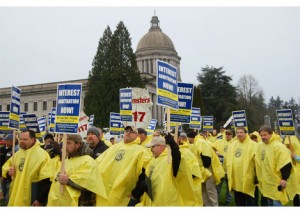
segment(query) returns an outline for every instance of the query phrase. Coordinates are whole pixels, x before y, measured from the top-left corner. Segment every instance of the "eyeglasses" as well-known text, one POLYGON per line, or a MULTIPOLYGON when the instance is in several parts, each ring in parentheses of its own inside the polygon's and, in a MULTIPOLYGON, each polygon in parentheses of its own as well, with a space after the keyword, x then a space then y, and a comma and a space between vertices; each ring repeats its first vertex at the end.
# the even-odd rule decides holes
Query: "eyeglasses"
POLYGON ((130 130, 126 130, 123 132, 128 133, 136 133, 134 131, 130 130))
POLYGON ((227 135, 231 135, 233 134, 227 133, 225 134, 227 135))

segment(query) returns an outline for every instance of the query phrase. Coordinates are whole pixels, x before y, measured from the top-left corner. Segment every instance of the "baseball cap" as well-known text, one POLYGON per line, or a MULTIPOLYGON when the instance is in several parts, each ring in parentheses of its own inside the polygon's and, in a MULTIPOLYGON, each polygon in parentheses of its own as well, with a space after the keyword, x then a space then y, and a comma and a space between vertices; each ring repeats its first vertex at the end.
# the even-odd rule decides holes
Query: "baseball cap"
POLYGON ((138 134, 138 132, 137 128, 136 128, 133 126, 126 126, 124 130, 126 130, 130 129, 137 134, 138 134))
POLYGON ((160 136, 156 136, 158 137, 153 137, 152 141, 150 141, 152 142, 146 145, 145 146, 149 148, 154 146, 157 145, 166 145, 166 143, 165 138, 164 138, 160 136))

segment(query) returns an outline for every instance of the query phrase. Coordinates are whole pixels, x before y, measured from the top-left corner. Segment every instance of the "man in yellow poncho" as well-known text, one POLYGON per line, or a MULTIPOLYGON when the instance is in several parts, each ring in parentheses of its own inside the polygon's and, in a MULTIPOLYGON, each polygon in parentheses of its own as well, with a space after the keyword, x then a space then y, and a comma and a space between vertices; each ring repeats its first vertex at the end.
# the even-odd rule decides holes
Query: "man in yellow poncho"
MULTIPOLYGON (((150 144, 153 138, 153 134, 148 136, 147 133, 147 131, 146 130, 142 128, 138 128, 138 136, 140 140, 140 145, 144 146, 145 148, 146 146, 146 145, 150 144)), ((150 149, 146 149, 149 153, 150 156, 152 156, 151 150, 150 149)))
POLYGON ((40 143, 36 139, 35 132, 31 130, 26 130, 20 133, 20 138, 19 142, 20 150, 13 155, 14 166, 12 163, 12 157, 7 160, 2 169, 2 176, 5 178, 12 178, 12 181, 10 185, 9 198, 8 206, 37 206, 46 205, 47 197, 50 185, 50 179, 51 174, 50 167, 50 159, 49 155, 45 150, 40 147, 40 143), (32 185, 35 184, 37 188, 37 195, 32 194, 32 185), (36 199, 32 200, 33 197, 36 197, 36 199))
POLYGON ((189 148, 190 146, 187 137, 186 133, 182 132, 183 133, 179 133, 177 142, 179 145, 181 156, 181 161, 178 173, 176 180, 177 186, 184 204, 186 206, 203 206, 201 183, 203 179, 198 160, 191 150, 189 148))
POLYGON ((82 138, 79 134, 68 134, 67 139, 66 146, 67 158, 65 161, 65 172, 60 173, 60 168, 56 168, 55 177, 52 183, 49 194, 48 201, 48 206, 95 206, 95 194, 102 197, 106 198, 106 192, 103 186, 102 178, 99 174, 96 163, 91 156, 92 152, 87 146, 89 145, 83 143, 82 138), (61 185, 63 186, 63 190, 61 194, 60 190, 61 185))
POLYGON ((113 145, 110 141, 106 140, 104 133, 102 129, 103 128, 98 128, 97 126, 97 130, 98 129, 100 134, 99 139, 100 140, 104 142, 108 147, 111 147, 113 145))
POLYGON ((272 129, 267 126, 262 126, 259 131, 261 137, 263 142, 259 144, 256 156, 256 171, 260 190, 267 201, 266 205, 271 206, 280 206, 288 202, 287 192, 286 194, 287 181, 290 175, 292 167, 290 154, 287 148, 278 140, 278 136, 274 134, 272 129))
POLYGON ((153 156, 146 168, 145 174, 144 178, 139 180, 137 185, 132 192, 133 197, 138 200, 145 191, 145 195, 138 206, 182 206, 183 202, 177 188, 176 183, 176 178, 179 168, 181 157, 178 145, 177 145, 172 136, 169 134, 164 137, 159 136, 153 137, 151 143, 146 145, 146 147, 151 148, 151 152, 153 153, 153 156), (167 144, 170 145, 172 156, 172 161, 168 163, 168 154, 166 146, 167 144))
POLYGON ((286 188, 289 198, 289 199, 293 199, 293 205, 296 206, 300 206, 300 201, 299 197, 300 193, 300 148, 300 142, 296 136, 294 135, 290 135, 292 136, 286 136, 284 139, 284 143, 289 150, 290 150, 292 159, 292 169, 291 174, 287 182, 287 186, 286 188))
POLYGON ((131 192, 135 187, 139 177, 142 173, 143 168, 145 168, 151 157, 145 149, 145 148, 140 145, 140 141, 138 137, 138 132, 136 128, 132 126, 126 126, 124 130, 124 141, 112 146, 108 149, 96 159, 98 165, 99 171, 103 178, 104 184, 105 189, 108 197, 106 199, 100 196, 96 196, 96 206, 126 206, 129 204, 131 192))
MULTIPOLYGON (((203 178, 204 182, 202 184, 202 194, 204 206, 218 206, 218 196, 217 192, 216 185, 220 183, 222 177, 223 178, 225 174, 225 173, 219 160, 211 145, 208 141, 207 139, 201 138, 198 134, 197 136, 193 135, 195 136, 194 140, 194 144, 193 148, 198 147, 198 154, 194 149, 194 154, 196 154, 199 161, 200 167, 204 168, 205 173, 204 171, 203 178)), ((189 133, 189 139, 192 140, 192 137, 189 133)), ((194 133, 195 135, 195 132, 191 132, 194 133)))
POLYGON ((225 181, 226 187, 226 194, 225 201, 224 205, 226 206, 230 204, 232 200, 232 195, 230 191, 229 191, 227 174, 226 173, 226 166, 224 162, 224 157, 228 156, 227 155, 228 147, 233 141, 233 132, 229 129, 225 131, 225 137, 224 137, 221 139, 216 141, 213 146, 216 150, 216 154, 217 154, 223 166, 223 168, 225 172, 225 176, 217 186, 218 195, 219 203, 220 201, 220 194, 222 187, 222 186, 225 181))
POLYGON ((244 127, 237 127, 236 132, 237 140, 234 140, 233 143, 228 146, 228 150, 227 155, 224 160, 226 164, 229 190, 233 190, 234 194, 235 202, 236 206, 255 206, 254 194, 255 190, 255 155, 257 147, 255 142, 251 140, 244 127))

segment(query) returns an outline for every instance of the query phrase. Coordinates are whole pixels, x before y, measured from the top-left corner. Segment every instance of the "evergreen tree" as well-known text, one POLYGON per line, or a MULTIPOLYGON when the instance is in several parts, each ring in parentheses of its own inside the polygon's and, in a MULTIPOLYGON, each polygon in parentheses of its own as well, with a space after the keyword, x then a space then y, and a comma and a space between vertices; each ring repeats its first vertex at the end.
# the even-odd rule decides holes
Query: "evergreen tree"
POLYGON ((109 25, 105 30, 102 37, 99 42, 98 49, 93 61, 91 73, 89 73, 88 86, 84 102, 85 106, 84 112, 88 115, 95 114, 94 126, 109 127, 109 120, 110 112, 119 112, 119 92, 120 88, 133 87, 144 87, 139 74, 136 62, 136 58, 131 47, 131 39, 128 31, 123 22, 120 22, 117 26, 113 34, 112 35, 109 25))
POLYGON ((225 75, 225 72, 222 67, 216 68, 212 66, 206 66, 205 68, 201 68, 202 73, 197 73, 197 78, 200 83, 202 98, 203 102, 203 106, 201 114, 204 115, 210 115, 214 116, 215 121, 214 125, 217 129, 221 126, 223 126, 228 119, 232 114, 232 110, 233 111, 238 109, 237 105, 236 96, 236 88, 231 84, 232 78, 229 76, 225 75))

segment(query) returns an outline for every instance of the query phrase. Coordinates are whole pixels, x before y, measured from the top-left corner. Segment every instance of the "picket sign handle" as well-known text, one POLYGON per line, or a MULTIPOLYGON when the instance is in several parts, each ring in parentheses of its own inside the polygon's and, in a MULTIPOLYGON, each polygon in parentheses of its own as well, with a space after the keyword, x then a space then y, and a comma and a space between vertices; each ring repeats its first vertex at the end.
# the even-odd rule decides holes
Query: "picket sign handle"
MULTIPOLYGON (((62 150, 62 158, 61 167, 60 174, 66 173, 65 172, 65 166, 66 150, 67 136, 68 135, 64 134, 62 140, 63 145, 62 150)), ((60 184, 60 193, 62 194, 64 189, 64 185, 62 184, 60 184)))

